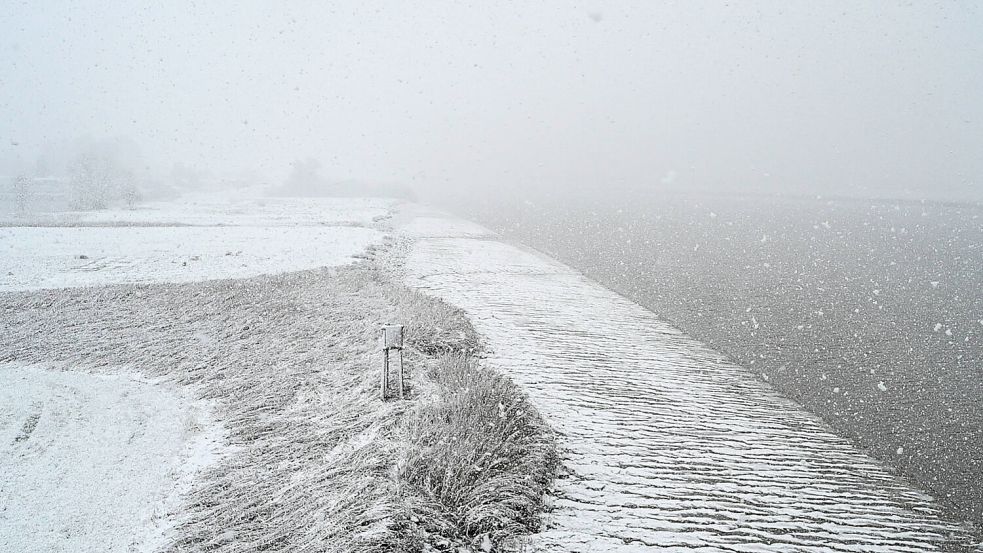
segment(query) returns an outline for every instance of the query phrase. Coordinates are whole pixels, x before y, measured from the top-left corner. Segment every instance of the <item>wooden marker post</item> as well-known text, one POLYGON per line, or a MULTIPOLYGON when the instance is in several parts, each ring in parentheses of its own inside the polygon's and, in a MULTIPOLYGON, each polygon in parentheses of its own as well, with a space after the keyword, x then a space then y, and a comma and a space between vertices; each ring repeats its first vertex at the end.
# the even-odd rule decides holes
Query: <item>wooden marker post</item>
POLYGON ((391 359, 396 371, 396 381, 398 389, 398 398, 404 399, 404 383, 402 359, 403 337, 403 325, 389 325, 382 328, 383 369, 381 386, 382 396, 384 400, 388 398, 390 363, 391 359), (390 351, 396 352, 391 357, 390 351))

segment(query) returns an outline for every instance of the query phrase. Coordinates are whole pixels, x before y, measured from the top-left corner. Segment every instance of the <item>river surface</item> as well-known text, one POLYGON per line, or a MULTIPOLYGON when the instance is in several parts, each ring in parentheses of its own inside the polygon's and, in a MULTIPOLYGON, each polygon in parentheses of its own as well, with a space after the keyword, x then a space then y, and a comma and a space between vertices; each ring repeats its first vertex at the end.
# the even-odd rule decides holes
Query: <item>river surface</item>
POLYGON ((565 471, 556 482, 547 529, 533 538, 532 548, 543 551, 633 551, 653 549, 674 551, 983 551, 964 526, 947 521, 938 503, 830 427, 745 368, 673 327, 650 311, 601 286, 572 269, 532 251, 507 244, 484 228, 455 219, 431 215, 414 218, 401 232, 415 239, 406 267, 407 282, 464 309, 487 342, 489 364, 504 371, 528 392, 533 402, 558 432, 565 471))

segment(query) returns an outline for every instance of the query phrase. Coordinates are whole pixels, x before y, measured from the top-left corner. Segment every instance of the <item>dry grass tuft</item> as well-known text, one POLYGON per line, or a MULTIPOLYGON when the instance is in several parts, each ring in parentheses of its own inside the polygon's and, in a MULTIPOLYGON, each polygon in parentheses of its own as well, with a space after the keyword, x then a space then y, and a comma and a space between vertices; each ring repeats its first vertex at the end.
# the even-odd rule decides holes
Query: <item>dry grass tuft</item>
POLYGON ((480 346, 478 335, 460 310, 442 301, 409 289, 400 287, 389 292, 389 298, 395 305, 399 320, 407 322, 405 339, 407 344, 427 356, 434 357, 449 354, 475 354, 480 346))
POLYGON ((479 547, 490 544, 501 550, 507 549, 516 536, 536 531, 539 527, 543 495, 554 474, 556 455, 554 436, 517 386, 500 374, 479 367, 469 355, 444 355, 427 374, 440 391, 437 400, 419 406, 407 419, 409 445, 400 468, 400 479, 408 483, 413 494, 423 498, 409 504, 412 515, 420 521, 416 532, 434 546, 450 547, 462 542, 479 547))

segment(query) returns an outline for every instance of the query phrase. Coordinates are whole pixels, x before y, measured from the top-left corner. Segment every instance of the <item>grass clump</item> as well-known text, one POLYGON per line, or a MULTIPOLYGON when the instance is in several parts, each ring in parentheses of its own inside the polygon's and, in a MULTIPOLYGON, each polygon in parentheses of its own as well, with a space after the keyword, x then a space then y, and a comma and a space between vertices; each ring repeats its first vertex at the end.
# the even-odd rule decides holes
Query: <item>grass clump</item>
POLYGON ((498 372, 482 368, 467 354, 442 355, 426 374, 438 390, 437 398, 418 407, 407 419, 408 446, 399 470, 399 478, 419 500, 410 503, 411 519, 421 521, 415 529, 420 541, 437 550, 450 550, 464 544, 487 550, 508 550, 518 548, 517 537, 538 530, 544 494, 553 476, 556 462, 555 442, 553 434, 517 386, 498 372))
POLYGON ((544 496, 558 465, 555 436, 521 389, 499 371, 484 367, 477 361, 481 351, 480 338, 461 309, 408 288, 389 289, 397 320, 405 321, 406 352, 412 372, 413 406, 404 416, 396 478, 400 489, 401 515, 395 518, 392 529, 401 540, 392 544, 395 550, 413 552, 473 550, 482 551, 519 551, 521 537, 539 530, 544 496))
POLYGON ((426 356, 433 358, 448 354, 474 354, 480 349, 478 335, 460 310, 442 301, 431 298, 418 292, 403 288, 390 292, 390 298, 396 305, 399 319, 408 323, 405 329, 405 339, 408 345, 426 356))

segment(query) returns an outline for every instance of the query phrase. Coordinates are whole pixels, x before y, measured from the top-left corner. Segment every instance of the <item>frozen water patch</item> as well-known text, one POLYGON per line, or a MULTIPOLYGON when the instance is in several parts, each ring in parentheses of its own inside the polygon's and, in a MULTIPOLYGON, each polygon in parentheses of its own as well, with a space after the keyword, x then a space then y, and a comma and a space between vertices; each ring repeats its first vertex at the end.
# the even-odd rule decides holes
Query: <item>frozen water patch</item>
POLYGON ((7 363, 0 365, 0 551, 103 552, 156 551, 172 540, 182 493, 187 493, 196 474, 216 460, 223 436, 201 404, 193 403, 166 386, 124 375, 101 376, 76 372, 64 372, 7 363))
POLYGON ((355 227, 265 227, 232 226, 224 227, 0 227, 0 291, 29 290, 131 283, 187 282, 231 278, 241 278, 345 264, 371 244, 381 241, 384 236, 377 230, 355 227))

